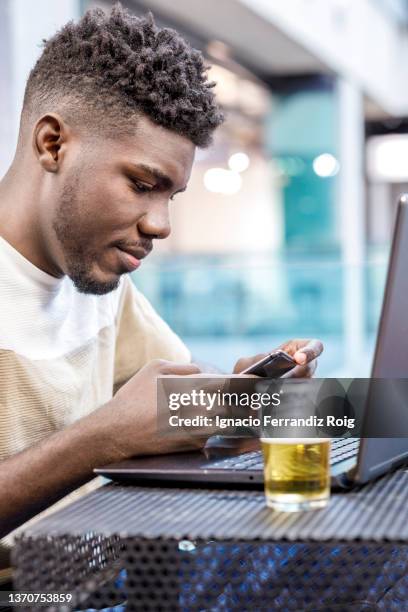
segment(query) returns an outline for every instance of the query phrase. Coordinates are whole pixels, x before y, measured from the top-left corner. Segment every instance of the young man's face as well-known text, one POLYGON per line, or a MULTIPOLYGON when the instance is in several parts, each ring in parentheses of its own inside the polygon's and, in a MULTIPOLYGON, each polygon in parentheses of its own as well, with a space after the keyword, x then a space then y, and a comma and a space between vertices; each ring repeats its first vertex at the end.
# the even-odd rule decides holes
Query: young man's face
POLYGON ((135 134, 113 140, 100 138, 95 143, 84 146, 74 143, 61 168, 59 199, 54 202, 52 230, 60 251, 62 271, 72 279, 79 290, 87 293, 104 294, 116 288, 121 275, 136 269, 140 264, 140 260, 151 251, 154 239, 165 238, 170 234, 169 202, 176 193, 186 188, 193 162, 195 146, 191 141, 173 132, 154 124, 147 117, 139 117, 135 134))

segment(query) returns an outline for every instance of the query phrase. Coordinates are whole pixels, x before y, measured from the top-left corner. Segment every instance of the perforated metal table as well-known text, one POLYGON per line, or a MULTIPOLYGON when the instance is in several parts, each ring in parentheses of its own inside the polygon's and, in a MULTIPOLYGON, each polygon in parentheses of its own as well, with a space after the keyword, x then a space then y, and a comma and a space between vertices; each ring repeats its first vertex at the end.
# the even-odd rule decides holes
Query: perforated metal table
POLYGON ((262 492, 235 490, 141 487, 109 484, 32 526, 17 541, 13 553, 17 590, 73 592, 75 605, 63 609, 105 608, 126 601, 126 610, 183 611, 212 610, 408 610, 408 470, 402 469, 358 490, 333 495, 328 508, 310 513, 290 514, 275 513, 266 508, 262 492))

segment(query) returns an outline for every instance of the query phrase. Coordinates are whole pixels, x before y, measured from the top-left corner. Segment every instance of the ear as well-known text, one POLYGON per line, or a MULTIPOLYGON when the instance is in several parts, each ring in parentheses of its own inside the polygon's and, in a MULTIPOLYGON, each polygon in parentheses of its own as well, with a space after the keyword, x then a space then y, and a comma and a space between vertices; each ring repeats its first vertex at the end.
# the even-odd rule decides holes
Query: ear
POLYGON ((36 124, 33 133, 33 148, 37 159, 44 169, 49 172, 57 172, 61 165, 69 138, 69 129, 60 116, 56 114, 47 114, 40 118, 36 124))

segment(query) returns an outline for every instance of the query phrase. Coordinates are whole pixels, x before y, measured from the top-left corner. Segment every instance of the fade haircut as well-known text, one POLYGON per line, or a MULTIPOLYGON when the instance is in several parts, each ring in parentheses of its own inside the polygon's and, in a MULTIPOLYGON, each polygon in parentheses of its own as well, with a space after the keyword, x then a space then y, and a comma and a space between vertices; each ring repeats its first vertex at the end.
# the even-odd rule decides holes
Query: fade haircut
POLYGON ((22 121, 32 120, 42 113, 54 111, 62 113, 63 117, 74 125, 95 125, 113 136, 119 131, 129 129, 129 119, 142 112, 155 123, 186 137, 199 147, 209 146, 215 128, 223 122, 223 115, 216 102, 213 90, 215 83, 208 80, 207 71, 202 53, 192 48, 175 30, 157 27, 151 12, 145 17, 134 17, 117 3, 107 15, 100 9, 89 10, 77 23, 69 22, 49 40, 44 40, 43 52, 29 75, 24 98, 22 121))

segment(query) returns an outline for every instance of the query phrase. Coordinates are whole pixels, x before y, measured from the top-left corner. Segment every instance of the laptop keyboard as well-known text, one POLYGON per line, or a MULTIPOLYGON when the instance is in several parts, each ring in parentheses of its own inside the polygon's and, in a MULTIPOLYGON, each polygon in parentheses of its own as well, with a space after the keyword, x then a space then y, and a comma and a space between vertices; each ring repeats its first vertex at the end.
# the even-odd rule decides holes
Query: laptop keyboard
POLYGON ((332 466, 335 465, 341 461, 352 458, 357 456, 360 442, 360 438, 339 438, 331 441, 330 465, 332 466))
MULTIPOLYGON (((208 469, 249 470, 263 470, 263 459, 261 451, 255 451, 215 461, 205 467, 208 469)), ((330 465, 333 466, 342 461, 357 456, 360 440, 357 438, 338 438, 331 441, 330 465)))

